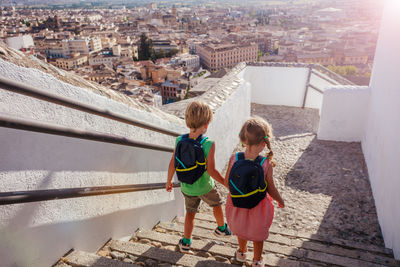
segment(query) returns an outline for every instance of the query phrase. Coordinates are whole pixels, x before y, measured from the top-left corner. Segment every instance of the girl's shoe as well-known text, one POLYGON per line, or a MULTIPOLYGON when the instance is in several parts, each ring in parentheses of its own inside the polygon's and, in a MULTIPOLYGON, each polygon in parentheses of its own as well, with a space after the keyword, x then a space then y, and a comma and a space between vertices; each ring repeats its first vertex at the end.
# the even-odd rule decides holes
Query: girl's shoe
POLYGON ((246 262, 246 258, 247 254, 242 252, 241 253, 239 249, 235 251, 235 260, 239 262, 246 262))
POLYGON ((263 259, 262 257, 260 261, 257 261, 253 260, 252 265, 252 267, 264 267, 265 265, 263 259))

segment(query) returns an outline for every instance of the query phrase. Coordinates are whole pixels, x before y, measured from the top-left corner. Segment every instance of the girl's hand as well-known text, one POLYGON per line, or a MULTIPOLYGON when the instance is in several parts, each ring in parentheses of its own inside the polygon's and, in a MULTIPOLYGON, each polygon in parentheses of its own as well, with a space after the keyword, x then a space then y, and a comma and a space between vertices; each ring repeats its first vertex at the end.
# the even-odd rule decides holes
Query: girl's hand
POLYGON ((279 209, 280 208, 284 208, 285 206, 283 199, 282 202, 278 202, 279 209))
POLYGON ((169 181, 167 181, 166 184, 165 189, 166 187, 166 191, 171 192, 173 186, 171 182, 169 181))

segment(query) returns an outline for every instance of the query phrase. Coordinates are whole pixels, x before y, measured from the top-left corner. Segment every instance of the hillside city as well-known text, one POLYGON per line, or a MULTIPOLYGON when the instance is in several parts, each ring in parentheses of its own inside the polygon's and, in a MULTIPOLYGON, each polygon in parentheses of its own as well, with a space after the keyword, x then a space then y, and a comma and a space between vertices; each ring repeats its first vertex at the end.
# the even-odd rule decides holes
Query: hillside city
POLYGON ((380 1, 336 0, 332 1, 265 1, 244 5, 213 2, 190 2, 144 3, 133 6, 118 4, 100 4, 81 2, 71 5, 48 6, 30 4, 28 0, 23 4, 7 3, 0 7, 0 40, 10 47, 108 88, 155 107, 203 94, 232 68, 241 62, 291 62, 320 64, 359 85, 368 85, 376 46, 381 12, 376 11, 382 8, 380 1))

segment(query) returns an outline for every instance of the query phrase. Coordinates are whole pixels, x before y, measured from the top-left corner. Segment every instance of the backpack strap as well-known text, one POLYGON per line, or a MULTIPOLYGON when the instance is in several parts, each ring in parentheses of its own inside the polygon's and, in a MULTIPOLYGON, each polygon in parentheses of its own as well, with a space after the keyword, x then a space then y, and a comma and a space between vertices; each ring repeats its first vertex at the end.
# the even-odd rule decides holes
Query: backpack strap
MULTIPOLYGON (((184 169, 188 169, 187 168, 177 156, 175 154, 175 158, 180 164, 184 169)), ((179 140, 186 139, 189 137, 189 134, 183 134, 182 136, 181 134, 181 139, 179 140)))
POLYGON ((266 157, 257 156, 257 157, 254 161, 255 164, 259 164, 261 167, 266 159, 266 157))
POLYGON ((176 155, 175 158, 181 165, 184 169, 188 169, 187 168, 181 161, 181 159, 180 161, 176 155))
POLYGON ((202 135, 201 135, 195 140, 197 141, 201 144, 208 139, 208 137, 204 137, 204 139, 202 135))
POLYGON ((245 159, 244 152, 237 152, 236 155, 236 161, 240 160, 244 160, 245 159))

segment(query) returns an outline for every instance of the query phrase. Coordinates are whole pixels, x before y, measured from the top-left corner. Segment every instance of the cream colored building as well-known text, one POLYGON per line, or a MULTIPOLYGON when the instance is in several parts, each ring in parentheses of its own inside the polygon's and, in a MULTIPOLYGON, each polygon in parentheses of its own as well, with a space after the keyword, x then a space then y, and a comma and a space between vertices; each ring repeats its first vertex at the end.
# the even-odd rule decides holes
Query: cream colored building
POLYGON ((70 70, 74 69, 79 66, 86 64, 86 63, 88 60, 87 56, 85 55, 77 55, 77 56, 70 58, 60 58, 56 59, 55 65, 59 68, 65 69, 66 70, 70 70))
POLYGON ((63 53, 64 54, 68 56, 73 53, 79 53, 83 55, 87 55, 93 52, 97 52, 101 50, 102 46, 101 39, 96 37, 91 38, 89 37, 85 37, 87 38, 79 39, 74 39, 64 40, 60 43, 62 43, 62 47, 63 53))
POLYGON ((253 62, 257 61, 258 45, 254 43, 249 44, 245 44, 241 45, 237 44, 201 44, 196 47, 196 52, 200 58, 200 63, 206 68, 211 71, 216 71, 223 68, 231 68, 241 62, 253 62))
POLYGON ((103 64, 108 66, 111 67, 115 61, 119 60, 121 58, 118 56, 111 56, 97 55, 99 56, 91 57, 90 57, 88 61, 90 66, 95 65, 99 65, 103 64))

